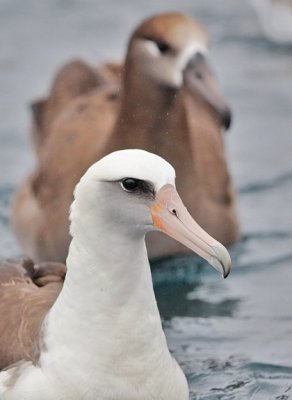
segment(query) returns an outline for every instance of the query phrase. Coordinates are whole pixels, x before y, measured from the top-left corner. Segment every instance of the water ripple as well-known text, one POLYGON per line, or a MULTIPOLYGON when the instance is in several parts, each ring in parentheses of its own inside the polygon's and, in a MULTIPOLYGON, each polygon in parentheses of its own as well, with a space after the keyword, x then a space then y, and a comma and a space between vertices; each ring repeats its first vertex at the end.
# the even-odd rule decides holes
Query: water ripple
POLYGON ((256 194, 259 192, 265 191, 273 189, 273 190, 278 188, 284 184, 292 182, 292 171, 289 171, 269 180, 251 183, 248 184, 238 189, 239 194, 241 195, 252 194, 256 194))

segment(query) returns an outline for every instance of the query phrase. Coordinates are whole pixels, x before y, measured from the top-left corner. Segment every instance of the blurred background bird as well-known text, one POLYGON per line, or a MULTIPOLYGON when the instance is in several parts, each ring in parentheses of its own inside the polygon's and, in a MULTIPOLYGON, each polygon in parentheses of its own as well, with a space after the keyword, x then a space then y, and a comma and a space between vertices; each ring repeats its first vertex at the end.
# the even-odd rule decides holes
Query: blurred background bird
MULTIPOLYGON (((33 104, 33 138, 38 157, 36 169, 17 194, 12 211, 12 221, 15 232, 26 254, 37 261, 65 261, 70 241, 68 226, 68 215, 74 187, 87 168, 106 154, 119 149, 138 148, 157 153, 172 163, 176 169, 179 190, 190 212, 206 230, 224 244, 231 244, 239 240, 239 230, 235 206, 234 192, 227 167, 221 130, 229 128, 232 113, 224 98, 208 63, 208 35, 204 28, 190 17, 179 13, 165 13, 145 20, 134 31, 129 41, 125 65, 104 65, 96 69, 81 61, 70 62, 57 74, 48 97, 33 104)), ((148 237, 149 257, 165 256, 186 252, 186 248, 158 234, 148 237)))
POLYGON ((250 0, 254 7, 258 16, 260 23, 264 32, 268 39, 275 43, 285 45, 292 44, 292 0, 250 0))

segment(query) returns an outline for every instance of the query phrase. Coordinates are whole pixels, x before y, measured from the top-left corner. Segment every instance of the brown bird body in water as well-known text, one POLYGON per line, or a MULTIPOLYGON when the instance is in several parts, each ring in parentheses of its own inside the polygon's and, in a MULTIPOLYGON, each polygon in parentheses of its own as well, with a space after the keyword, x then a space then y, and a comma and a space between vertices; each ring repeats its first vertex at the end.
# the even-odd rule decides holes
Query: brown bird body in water
MULTIPOLYGON (((170 13, 156 16, 145 21, 134 31, 129 43, 125 65, 108 64, 95 69, 78 60, 69 64, 59 72, 53 84, 49 97, 33 104, 34 118, 33 138, 39 159, 34 172, 23 184, 16 195, 12 211, 12 223, 16 234, 26 253, 37 261, 48 260, 65 261, 70 241, 68 231, 68 214, 75 184, 90 165, 112 151, 128 148, 140 148, 158 154, 173 164, 177 172, 179 191, 189 211, 208 232, 227 245, 239 239, 239 230, 235 207, 234 194, 228 171, 221 132, 223 126, 228 127, 230 122, 230 112, 207 63, 208 39, 205 29, 190 17, 177 13, 170 13)), ((147 242, 150 257, 168 255, 187 251, 184 247, 168 238, 154 235, 150 235, 147 242)))
POLYGON ((0 371, 10 365, 23 360, 30 360, 35 361, 39 356, 39 331, 44 318, 47 313, 55 301, 63 285, 64 278, 66 273, 66 268, 65 264, 52 262, 46 262, 36 265, 30 260, 26 260, 22 262, 6 262, 0 263, 0 313, 1 317, 0 330, 0 371))

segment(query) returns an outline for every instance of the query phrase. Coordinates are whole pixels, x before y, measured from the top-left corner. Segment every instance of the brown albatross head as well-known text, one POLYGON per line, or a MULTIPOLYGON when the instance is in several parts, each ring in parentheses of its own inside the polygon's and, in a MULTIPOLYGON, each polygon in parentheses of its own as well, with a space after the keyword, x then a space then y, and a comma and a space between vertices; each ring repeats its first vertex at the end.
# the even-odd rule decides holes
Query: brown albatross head
POLYGON ((157 15, 144 21, 134 32, 130 40, 129 45, 126 63, 128 69, 132 68, 139 72, 140 78, 144 80, 146 85, 150 80, 159 86, 166 89, 170 89, 175 92, 184 87, 192 96, 201 98, 205 102, 220 121, 222 126, 228 129, 231 122, 231 112, 229 107, 220 91, 219 86, 211 68, 208 63, 208 35, 203 26, 189 16, 179 13, 174 12, 157 15))

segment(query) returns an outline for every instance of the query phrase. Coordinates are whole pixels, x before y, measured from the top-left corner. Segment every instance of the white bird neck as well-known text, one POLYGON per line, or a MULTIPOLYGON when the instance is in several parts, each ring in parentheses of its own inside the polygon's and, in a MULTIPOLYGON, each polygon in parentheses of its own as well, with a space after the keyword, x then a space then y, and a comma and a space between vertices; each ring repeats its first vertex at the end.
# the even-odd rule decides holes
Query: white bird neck
MULTIPOLYGON (((127 237, 119 232, 111 231, 109 235, 101 234, 94 242, 88 237, 81 241, 79 237, 73 237, 67 262, 68 271, 63 289, 52 311, 56 309, 70 308, 72 313, 78 314, 78 321, 87 320, 90 315, 90 325, 94 320, 94 314, 100 318, 109 319, 108 310, 114 311, 116 315, 134 303, 136 309, 137 303, 142 307, 141 311, 159 315, 153 290, 150 268, 144 238, 127 237)), ((63 323, 62 318, 58 323, 63 323)))
POLYGON ((87 388, 108 377, 109 372, 119 380, 124 381, 124 376, 132 377, 134 384, 145 374, 153 375, 162 364, 171 364, 171 370, 175 369, 168 349, 162 327, 154 293, 144 237, 130 238, 118 232, 112 231, 101 235, 94 241, 89 238, 74 237, 71 244, 67 261, 68 271, 62 292, 48 315, 44 325, 44 347, 46 351, 42 353, 40 360, 41 367, 51 373, 65 375, 68 368, 68 380, 72 383, 83 379, 87 388), (76 373, 73 372, 76 364, 76 373))

